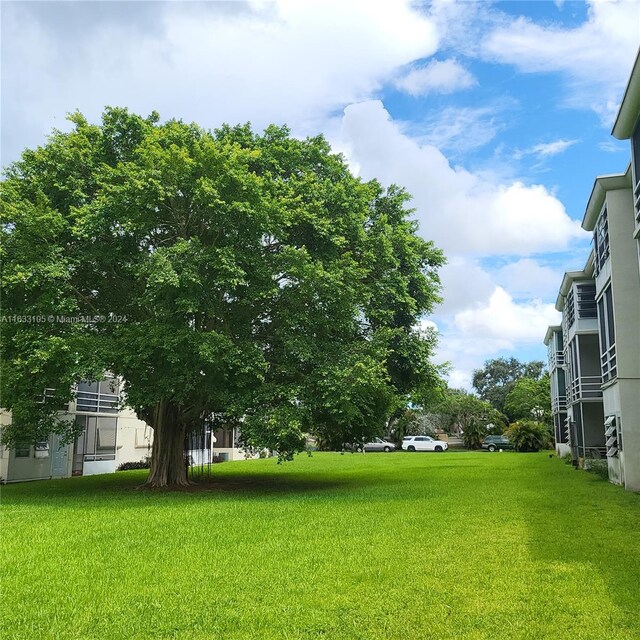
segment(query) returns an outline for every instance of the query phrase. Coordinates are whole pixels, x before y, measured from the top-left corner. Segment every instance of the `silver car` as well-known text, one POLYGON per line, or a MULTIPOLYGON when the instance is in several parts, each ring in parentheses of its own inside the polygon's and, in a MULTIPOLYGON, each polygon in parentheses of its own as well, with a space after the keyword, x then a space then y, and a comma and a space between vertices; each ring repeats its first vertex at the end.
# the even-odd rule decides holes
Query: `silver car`
POLYGON ((394 444, 377 437, 371 441, 364 444, 364 450, 373 452, 377 451, 390 452, 396 448, 394 444))

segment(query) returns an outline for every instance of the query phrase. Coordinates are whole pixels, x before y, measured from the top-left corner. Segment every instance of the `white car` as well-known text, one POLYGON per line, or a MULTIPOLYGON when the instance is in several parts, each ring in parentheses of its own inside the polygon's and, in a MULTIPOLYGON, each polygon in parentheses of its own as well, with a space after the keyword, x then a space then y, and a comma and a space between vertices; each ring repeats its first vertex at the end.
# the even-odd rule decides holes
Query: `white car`
POLYGON ((448 444, 443 441, 437 440, 429 436, 407 436, 403 438, 402 449, 410 452, 419 451, 431 451, 442 452, 448 450, 448 444))

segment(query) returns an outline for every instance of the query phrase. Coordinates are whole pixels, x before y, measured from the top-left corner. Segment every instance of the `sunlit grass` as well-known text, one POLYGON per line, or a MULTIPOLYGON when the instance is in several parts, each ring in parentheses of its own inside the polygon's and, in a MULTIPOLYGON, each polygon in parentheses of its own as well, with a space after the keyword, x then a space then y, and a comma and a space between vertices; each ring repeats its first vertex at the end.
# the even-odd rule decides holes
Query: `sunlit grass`
POLYGON ((2 598, 0 623, 6 637, 19 639, 116 638, 401 638, 591 638, 595 639, 640 638, 640 498, 543 454, 448 453, 444 454, 317 454, 280 466, 272 459, 216 465, 216 481, 209 489, 191 493, 139 490, 145 471, 7 486, 2 489, 2 598))

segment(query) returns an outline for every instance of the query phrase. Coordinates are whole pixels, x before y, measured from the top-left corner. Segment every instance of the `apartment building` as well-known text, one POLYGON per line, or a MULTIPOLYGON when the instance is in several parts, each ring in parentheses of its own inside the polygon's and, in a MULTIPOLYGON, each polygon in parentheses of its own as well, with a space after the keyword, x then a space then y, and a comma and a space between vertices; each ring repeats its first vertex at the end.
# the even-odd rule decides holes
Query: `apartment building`
MULTIPOLYGON (((640 56, 639 52, 612 133, 617 139, 629 139, 631 143, 631 163, 624 173, 597 177, 586 207, 581 227, 593 233, 593 249, 583 271, 565 273, 556 307, 563 315, 562 333, 567 409, 568 443, 575 461, 580 462, 586 457, 606 457, 610 481, 635 491, 640 491, 640 56)), ((555 366, 551 354, 557 343, 558 327, 550 327, 544 339, 550 352, 549 367, 555 366)), ((558 421, 562 402, 561 386, 552 383, 552 405, 558 407, 558 421)), ((562 434, 556 433, 557 452, 563 451, 562 434)))
MULTIPOLYGON (((566 453, 568 447, 575 462, 581 465, 586 458, 600 457, 604 454, 605 442, 603 425, 604 419, 601 383, 600 356, 598 338, 598 326, 594 275, 594 255, 592 251, 583 270, 565 273, 556 302, 556 309, 562 313, 562 324, 559 330, 546 332, 555 338, 555 346, 562 345, 562 365, 555 364, 556 371, 561 365, 564 371, 564 377, 566 401, 565 429, 558 441, 556 435, 556 449, 561 453, 566 453)), ((559 384, 552 392, 552 406, 562 406, 561 389, 559 384)), ((560 421, 562 412, 558 409, 556 420, 560 421)))
POLYGON ((600 359, 605 420, 604 424, 610 480, 631 489, 640 491, 640 274, 635 231, 635 214, 633 198, 632 170, 630 166, 625 174, 597 177, 582 223, 584 229, 594 233, 596 299, 598 308, 600 359))
POLYGON ((631 182, 633 205, 633 236, 636 241, 637 258, 640 263, 640 51, 637 56, 611 135, 620 140, 629 140, 631 144, 631 182))
POLYGON ((550 377, 551 395, 552 400, 551 404, 554 427, 554 436, 557 455, 561 457, 570 453, 569 435, 567 425, 567 394, 565 370, 564 342, 562 326, 558 325, 549 327, 545 336, 544 342, 548 350, 548 365, 550 377))
MULTIPOLYGON (((61 414, 60 418, 74 420, 82 431, 72 444, 63 444, 57 434, 51 434, 47 440, 11 449, 0 446, 0 481, 5 482, 58 478, 114 472, 121 463, 139 461, 151 454, 153 431, 145 422, 138 419, 134 411, 127 407, 122 408, 120 403, 122 384, 116 380, 108 377, 100 382, 79 382, 75 391, 75 398, 61 414)), ((225 460, 245 459, 245 453, 237 446, 238 434, 231 430, 209 428, 205 427, 201 432, 191 437, 188 454, 191 464, 200 465, 214 458, 225 460)), ((2 411, 0 415, 0 427, 11 422, 11 413, 2 411)))

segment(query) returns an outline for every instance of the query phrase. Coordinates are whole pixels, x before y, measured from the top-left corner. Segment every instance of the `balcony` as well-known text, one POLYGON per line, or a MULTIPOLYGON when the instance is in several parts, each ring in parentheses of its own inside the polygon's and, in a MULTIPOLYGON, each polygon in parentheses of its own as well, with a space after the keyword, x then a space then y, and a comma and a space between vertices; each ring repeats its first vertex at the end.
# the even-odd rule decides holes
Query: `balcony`
POLYGON ((567 400, 569 404, 584 400, 592 400, 602 398, 602 389, 601 391, 602 380, 601 376, 581 376, 570 381, 568 387, 567 400))
POLYGON ((563 351, 549 351, 548 355, 549 367, 550 371, 554 369, 563 367, 565 364, 565 357, 563 351))
POLYGON ((567 409, 567 395, 561 395, 563 396, 552 397, 552 413, 556 414, 561 412, 565 412, 567 409))

